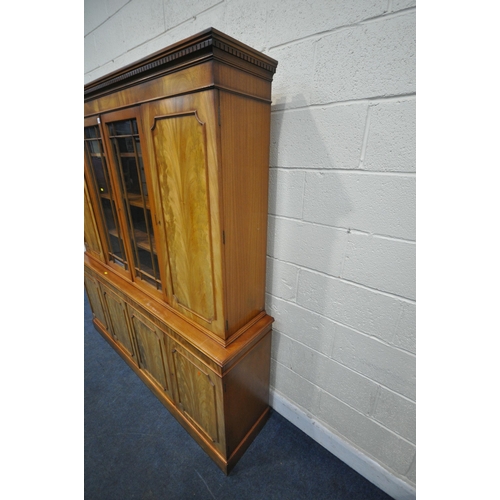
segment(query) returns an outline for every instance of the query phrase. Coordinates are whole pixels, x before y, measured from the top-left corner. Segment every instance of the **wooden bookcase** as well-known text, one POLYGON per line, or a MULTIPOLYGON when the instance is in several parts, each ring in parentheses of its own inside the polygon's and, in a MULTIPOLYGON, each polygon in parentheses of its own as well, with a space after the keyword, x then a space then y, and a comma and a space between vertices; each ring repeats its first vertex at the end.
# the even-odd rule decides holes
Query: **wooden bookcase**
POLYGON ((93 313, 95 327, 226 474, 232 468, 264 424, 269 412, 268 401, 272 318, 266 314, 264 304, 265 287, 271 87, 276 61, 212 28, 85 85, 85 191, 85 287, 93 313))

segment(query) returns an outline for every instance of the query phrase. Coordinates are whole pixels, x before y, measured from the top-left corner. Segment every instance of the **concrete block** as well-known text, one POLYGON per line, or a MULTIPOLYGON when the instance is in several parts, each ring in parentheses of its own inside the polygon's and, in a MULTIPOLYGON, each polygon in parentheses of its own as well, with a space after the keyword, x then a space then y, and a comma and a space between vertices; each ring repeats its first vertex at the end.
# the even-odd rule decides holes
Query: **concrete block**
POLYGON ((270 47, 285 43, 291 40, 297 39, 351 24, 382 14, 386 11, 387 4, 386 0, 377 0, 358 2, 347 2, 339 0, 316 0, 312 3, 299 0, 289 0, 285 2, 268 2, 268 19, 267 42, 270 47))
POLYGON ((335 360, 378 383, 414 401, 416 397, 416 363, 414 355, 387 345, 378 340, 359 333, 345 327, 338 325, 336 329, 334 343, 331 357, 335 360))
POLYGON ((98 66, 98 56, 95 44, 95 38, 93 33, 92 33, 84 37, 84 51, 85 55, 84 60, 84 72, 86 76, 88 74, 98 66))
MULTIPOLYGON (((190 19, 192 19, 206 10, 221 2, 218 0, 171 0, 163 2, 164 4, 164 22, 166 30, 173 28, 190 19)), ((187 26, 190 35, 185 35, 188 36, 193 35, 196 33, 211 26, 212 25, 207 25, 199 30, 196 31, 192 30, 192 25, 187 26)))
POLYGON ((391 11, 394 12, 404 9, 414 7, 416 6, 416 0, 392 0, 391 11))
POLYGON ((329 274, 335 276, 340 276, 343 261, 346 249, 348 233, 344 230, 288 219, 269 217, 274 219, 270 225, 270 229, 274 231, 274 244, 269 249, 270 254, 275 258, 329 274))
MULTIPOLYGON (((269 207, 268 209, 270 214, 294 218, 302 218, 302 208, 304 191, 305 171, 291 170, 289 171, 281 169, 271 168, 269 174, 269 207)), ((269 234, 274 238, 274 232, 269 234)))
POLYGON ((416 445, 416 406, 415 402, 410 401, 393 392, 381 387, 377 400, 375 408, 372 414, 372 418, 399 435, 416 445))
POLYGON ((330 320, 301 307, 268 294, 266 297, 266 311, 276 320, 273 324, 273 329, 286 333, 288 337, 309 347, 325 355, 330 355, 333 346, 335 327, 335 323, 330 320))
POLYGON ((335 321, 388 342, 392 339, 400 315, 401 301, 395 298, 345 282, 341 280, 306 270, 300 270, 297 299, 297 303, 303 307, 325 316, 335 321))
POLYGON ((416 204, 416 184, 414 176, 381 174, 344 173, 339 171, 329 172, 306 172, 303 216, 304 220, 337 227, 343 227, 376 234, 411 240, 415 240, 416 226, 415 222, 416 204))
POLYGON ((416 304, 404 303, 402 309, 400 319, 396 329, 391 343, 396 346, 406 350, 412 353, 416 353, 416 304))
POLYGON ((416 484, 416 454, 415 452, 415 456, 409 469, 407 473, 406 472, 406 477, 414 484, 416 484))
POLYGON ((312 101, 319 104, 357 99, 415 93, 416 68, 415 59, 416 48, 415 17, 414 11, 391 18, 378 20, 352 27, 327 35, 317 42, 316 63, 312 101))
POLYGON ((108 19, 105 23, 94 30, 93 34, 95 38, 96 53, 95 66, 102 66, 108 63, 127 51, 131 46, 124 47, 122 21, 121 16, 116 15, 108 19))
POLYGON ((267 292, 288 301, 295 301, 297 288, 298 274, 298 268, 294 265, 271 258, 267 258, 266 287, 267 292))
POLYGON ((363 169, 378 171, 391 171, 414 172, 416 168, 416 103, 413 99, 404 101, 391 102, 381 102, 370 107, 370 121, 368 138, 363 163, 363 169))
POLYGON ((116 55, 118 55, 130 50, 143 43, 156 37, 165 31, 163 0, 134 0, 123 7, 115 16, 120 22, 123 30, 120 37, 121 43, 121 48, 116 55))
POLYGON ((377 391, 377 384, 365 378, 321 354, 291 339, 277 330, 273 330, 273 358, 293 372, 297 374, 363 413, 368 414, 373 405, 377 391))
POLYGON ((274 113, 277 126, 273 128, 272 144, 276 149, 273 156, 273 165, 287 167, 351 169, 358 168, 360 160, 368 106, 364 104, 353 104, 310 109, 290 110, 274 113))
POLYGON ((384 464, 398 474, 403 475, 408 471, 415 453, 415 446, 384 428, 380 424, 365 416, 325 392, 321 392, 319 410, 315 415, 328 426, 378 461, 384 464))
POLYGON ((278 64, 277 70, 273 78, 272 91, 273 110, 277 110, 293 108, 303 106, 310 104, 310 96, 312 88, 312 76, 314 73, 314 62, 315 40, 304 40, 304 41, 269 50, 268 55, 277 60, 278 64))
MULTIPOLYGON (((101 0, 85 0, 84 5, 84 32, 85 36, 106 20, 108 16, 108 11, 106 3, 101 0)), ((87 55, 86 53, 85 57, 86 59, 87 55)))
POLYGON ((416 245, 411 242, 376 237, 372 235, 349 233, 341 277, 354 282, 379 290, 395 294, 410 299, 416 299, 416 245))
MULTIPOLYGON (((129 0, 106 0, 106 4, 109 17, 115 13, 129 2, 129 0)), ((97 1, 101 1, 103 0, 99 0, 97 1)))
POLYGON ((266 44, 266 13, 268 2, 267 0, 231 0, 225 2, 225 20, 227 27, 227 34, 259 51, 265 52, 267 47, 266 44))
POLYGON ((311 414, 316 414, 319 406, 320 390, 310 382, 287 368, 272 358, 271 366, 270 386, 285 396, 287 400, 304 409, 311 414))

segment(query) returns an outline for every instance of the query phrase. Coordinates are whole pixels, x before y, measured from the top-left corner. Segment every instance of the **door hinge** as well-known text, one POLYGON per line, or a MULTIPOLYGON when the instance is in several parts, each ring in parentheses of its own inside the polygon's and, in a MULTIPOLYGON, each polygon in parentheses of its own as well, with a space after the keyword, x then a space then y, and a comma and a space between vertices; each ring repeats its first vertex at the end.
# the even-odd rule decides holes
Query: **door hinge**
POLYGON ((221 124, 221 117, 220 104, 218 107, 218 123, 220 127, 221 124))
POLYGON ((225 244, 225 231, 222 231, 222 239, 224 246, 225 244))

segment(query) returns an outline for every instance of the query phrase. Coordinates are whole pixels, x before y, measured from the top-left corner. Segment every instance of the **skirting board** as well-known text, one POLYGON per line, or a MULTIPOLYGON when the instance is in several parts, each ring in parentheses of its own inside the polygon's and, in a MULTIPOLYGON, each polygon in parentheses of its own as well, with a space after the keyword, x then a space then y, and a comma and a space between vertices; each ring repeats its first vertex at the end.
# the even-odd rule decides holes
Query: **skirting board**
POLYGON ((277 412, 357 472, 396 500, 416 500, 416 489, 396 476, 369 457, 365 455, 352 445, 335 434, 288 400, 278 392, 270 388, 270 406, 277 412))

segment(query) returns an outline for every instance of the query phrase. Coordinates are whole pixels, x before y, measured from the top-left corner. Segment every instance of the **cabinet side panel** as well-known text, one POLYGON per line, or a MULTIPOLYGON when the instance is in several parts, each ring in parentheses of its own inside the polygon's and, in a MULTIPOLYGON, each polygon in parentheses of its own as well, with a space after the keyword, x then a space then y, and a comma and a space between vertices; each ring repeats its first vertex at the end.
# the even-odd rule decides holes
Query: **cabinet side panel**
POLYGON ((270 126, 270 104, 221 91, 220 96, 221 124, 221 141, 225 248, 226 299, 229 334, 234 333, 264 309, 267 230, 270 126))
POLYGON ((224 378, 225 400, 226 438, 228 456, 231 456, 240 445, 244 447, 248 446, 251 442, 242 442, 246 439, 251 441, 254 436, 248 437, 249 433, 268 408, 270 365, 271 331, 259 343, 254 346, 224 378))

